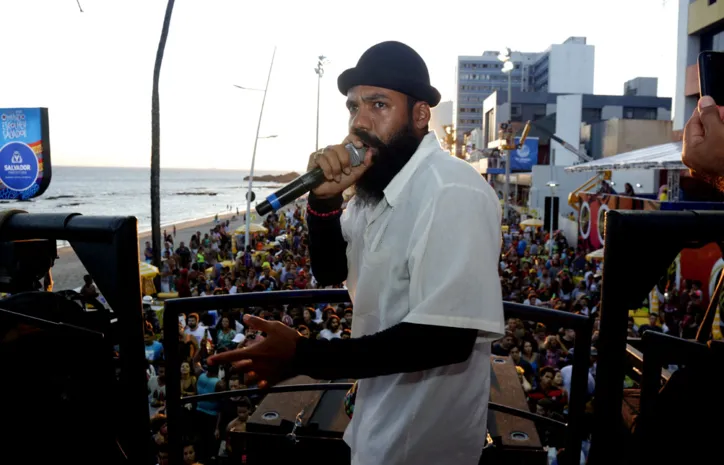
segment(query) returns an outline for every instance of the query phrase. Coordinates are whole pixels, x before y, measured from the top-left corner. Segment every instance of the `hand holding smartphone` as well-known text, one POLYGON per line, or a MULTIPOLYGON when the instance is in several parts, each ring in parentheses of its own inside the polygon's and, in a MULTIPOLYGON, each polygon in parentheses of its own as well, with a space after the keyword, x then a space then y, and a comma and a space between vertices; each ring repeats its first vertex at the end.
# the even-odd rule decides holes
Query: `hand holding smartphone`
POLYGON ((724 105, 724 52, 704 51, 698 55, 698 65, 700 97, 709 96, 713 98, 717 105, 724 105))

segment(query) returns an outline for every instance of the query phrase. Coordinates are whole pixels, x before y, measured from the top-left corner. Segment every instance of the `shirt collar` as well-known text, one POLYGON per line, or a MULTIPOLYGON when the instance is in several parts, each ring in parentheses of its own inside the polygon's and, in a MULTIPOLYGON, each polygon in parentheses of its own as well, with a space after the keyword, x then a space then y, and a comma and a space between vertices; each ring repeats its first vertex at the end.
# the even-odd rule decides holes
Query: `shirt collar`
POLYGON ((417 149, 410 159, 391 181, 383 191, 385 197, 388 204, 393 207, 410 179, 417 169, 428 156, 441 149, 439 142, 434 131, 430 131, 425 135, 417 149))

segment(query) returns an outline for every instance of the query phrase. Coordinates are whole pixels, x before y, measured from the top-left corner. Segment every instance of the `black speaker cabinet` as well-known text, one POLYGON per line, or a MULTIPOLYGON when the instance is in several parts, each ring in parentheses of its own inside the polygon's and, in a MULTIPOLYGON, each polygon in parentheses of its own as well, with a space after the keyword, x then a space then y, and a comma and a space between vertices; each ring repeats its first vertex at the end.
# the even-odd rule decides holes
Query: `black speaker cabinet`
MULTIPOLYGON (((247 422, 247 432, 232 435, 231 440, 233 464, 239 455, 246 455, 246 463, 250 465, 274 463, 294 463, 304 456, 317 465, 334 465, 350 463, 350 450, 342 438, 349 420, 344 410, 344 399, 346 391, 320 391, 269 394, 260 404, 247 422), (302 426, 296 429, 296 442, 286 437, 292 430, 296 417, 303 408, 305 412, 302 421, 302 426)), ((280 384, 301 384, 326 383, 305 376, 298 376, 280 384)), ((335 380, 335 382, 352 382, 352 380, 335 380)))

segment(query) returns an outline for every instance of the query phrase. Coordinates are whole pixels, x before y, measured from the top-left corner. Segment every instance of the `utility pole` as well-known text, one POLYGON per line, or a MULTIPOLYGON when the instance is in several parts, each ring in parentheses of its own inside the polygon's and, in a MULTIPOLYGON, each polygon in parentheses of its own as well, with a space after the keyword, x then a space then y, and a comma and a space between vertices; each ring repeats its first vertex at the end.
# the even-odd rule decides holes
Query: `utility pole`
POLYGON ((262 121, 264 107, 273 67, 276 50, 276 45, 272 54, 272 55, 265 87, 263 91, 263 96, 259 116, 252 156, 252 160, 249 178, 248 189, 246 197, 247 203, 245 223, 245 246, 246 248, 250 247, 250 222, 251 212, 252 192, 255 162, 258 141, 260 138, 259 134, 262 121))
POLYGON ((321 80, 324 74, 324 66, 328 61, 324 55, 320 55, 318 58, 317 68, 316 66, 315 71, 318 77, 317 99, 316 114, 316 133, 315 150, 319 150, 319 128, 320 106, 321 80))

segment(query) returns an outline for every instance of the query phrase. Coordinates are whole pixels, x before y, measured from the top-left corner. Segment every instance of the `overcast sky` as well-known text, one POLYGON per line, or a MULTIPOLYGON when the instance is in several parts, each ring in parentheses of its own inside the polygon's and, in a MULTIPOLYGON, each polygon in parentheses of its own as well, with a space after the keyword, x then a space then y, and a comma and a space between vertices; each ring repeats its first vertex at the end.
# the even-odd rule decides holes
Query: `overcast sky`
MULTIPOLYGON (((368 47, 384 40, 401 40, 416 49, 427 62, 433 83, 447 100, 455 99, 455 57, 508 47, 522 51, 540 51, 571 36, 585 36, 595 48, 595 93, 621 94, 624 81, 637 76, 659 77, 659 96, 674 96, 677 2, 669 0, 511 0, 503 2, 493 0, 428 2, 392 0, 363 2, 319 1, 178 0, 176 4, 161 78, 162 167, 249 169, 262 93, 235 89, 232 84, 263 88, 274 44, 278 47, 260 135, 278 134, 279 138, 259 141, 257 168, 264 170, 303 169, 315 142, 316 78, 313 68, 320 53, 332 59, 322 83, 320 145, 339 143, 346 134, 347 117, 343 99, 336 87, 337 74, 354 64, 368 47)), ((0 72, 0 108, 43 106, 50 108, 53 161, 57 165, 148 166, 150 158, 150 108, 153 64, 166 4, 166 0, 80 0, 85 12, 80 14, 75 0, 0 0, 3 66, 0 72)))

